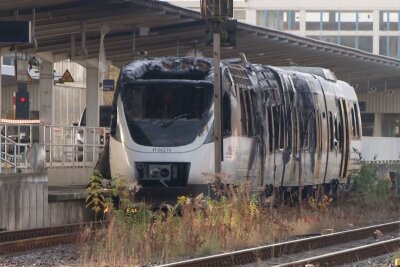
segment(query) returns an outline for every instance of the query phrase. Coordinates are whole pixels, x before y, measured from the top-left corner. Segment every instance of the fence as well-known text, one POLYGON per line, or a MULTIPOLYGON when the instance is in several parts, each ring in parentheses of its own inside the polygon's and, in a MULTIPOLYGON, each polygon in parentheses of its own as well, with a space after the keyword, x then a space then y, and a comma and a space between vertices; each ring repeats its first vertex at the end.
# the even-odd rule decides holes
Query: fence
POLYGON ((375 161, 379 163, 400 163, 400 138, 386 137, 362 137, 362 156, 364 160, 369 161, 375 161))
POLYGON ((28 168, 41 167, 60 167, 73 166, 94 167, 105 142, 108 137, 109 129, 102 127, 51 126, 47 125, 9 124, 0 124, 0 142, 1 146, 0 163, 0 173, 5 172, 14 172, 21 171, 28 168))

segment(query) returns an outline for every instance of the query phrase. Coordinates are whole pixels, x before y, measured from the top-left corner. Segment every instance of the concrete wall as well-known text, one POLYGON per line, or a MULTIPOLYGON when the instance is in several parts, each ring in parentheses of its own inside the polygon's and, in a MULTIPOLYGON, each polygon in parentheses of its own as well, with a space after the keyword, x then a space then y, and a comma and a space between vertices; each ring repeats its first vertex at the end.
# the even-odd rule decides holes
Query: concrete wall
MULTIPOLYGON (((24 173, 0 175, 0 230, 14 230, 45 227, 75 223, 92 220, 92 212, 86 208, 84 187, 67 187, 49 188, 48 183, 49 179, 45 170, 41 173, 24 173)), ((58 174, 61 177, 67 177, 64 175, 60 175, 60 173, 49 170, 52 175, 58 174)))
POLYGON ((375 156, 377 161, 387 162, 400 161, 400 138, 376 137, 362 137, 362 155, 363 159, 369 161, 373 161, 375 156))
POLYGON ((48 213, 48 180, 47 175, 44 171, 43 173, 27 174, 9 174, 0 176, 0 228, 11 230, 31 228, 44 227, 49 226, 48 213))
POLYGON ((386 91, 383 90, 371 93, 358 94, 359 101, 366 101, 366 112, 375 113, 400 113, 400 90, 392 90, 386 91))
POLYGON ((75 200, 61 201, 49 202, 49 223, 51 226, 55 226, 74 223, 79 223, 85 221, 89 221, 93 218, 90 210, 86 208, 86 204, 84 199, 82 200, 75 200))
POLYGON ((86 186, 93 171, 93 167, 57 167, 55 168, 48 168, 47 173, 48 171, 48 178, 49 186, 86 186))

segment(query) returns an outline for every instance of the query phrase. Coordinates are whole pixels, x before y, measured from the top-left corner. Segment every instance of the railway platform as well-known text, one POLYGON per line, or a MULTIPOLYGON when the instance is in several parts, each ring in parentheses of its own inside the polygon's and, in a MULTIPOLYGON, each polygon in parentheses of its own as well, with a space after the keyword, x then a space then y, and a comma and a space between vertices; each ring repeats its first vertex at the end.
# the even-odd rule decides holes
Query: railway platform
POLYGON ((58 186, 56 187, 48 186, 48 177, 46 171, 40 171, 42 172, 30 173, 4 174, 0 176, 0 229, 5 230, 15 230, 36 228, 54 226, 82 222, 91 220, 91 211, 86 208, 85 197, 85 188, 81 186, 58 186))
POLYGON ((1 153, 0 170, 0 230, 15 230, 44 227, 83 222, 91 219, 91 211, 86 209, 85 196, 85 189, 103 145, 100 141, 100 134, 106 132, 105 128, 48 126, 36 125, 22 125, 0 124, 4 134, 0 136, 1 153), (16 136, 22 136, 21 132, 29 133, 29 138, 24 143, 19 140, 13 140, 7 137, 10 130, 16 133, 16 136), (30 140, 35 140, 37 132, 43 132, 46 139, 39 143, 30 140), (79 144, 75 141, 78 134, 82 136, 86 142, 79 144))

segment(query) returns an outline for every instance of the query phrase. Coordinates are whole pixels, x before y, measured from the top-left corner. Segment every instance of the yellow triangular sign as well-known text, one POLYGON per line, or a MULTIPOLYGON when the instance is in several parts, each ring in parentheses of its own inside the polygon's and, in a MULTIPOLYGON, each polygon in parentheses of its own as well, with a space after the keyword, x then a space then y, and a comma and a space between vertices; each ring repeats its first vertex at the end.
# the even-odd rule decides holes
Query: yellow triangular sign
POLYGON ((65 82, 74 82, 74 80, 72 76, 68 70, 68 68, 64 73, 60 80, 60 82, 64 83, 65 82))
POLYGON ((32 78, 29 73, 28 71, 27 76, 27 83, 32 83, 33 82, 32 78))

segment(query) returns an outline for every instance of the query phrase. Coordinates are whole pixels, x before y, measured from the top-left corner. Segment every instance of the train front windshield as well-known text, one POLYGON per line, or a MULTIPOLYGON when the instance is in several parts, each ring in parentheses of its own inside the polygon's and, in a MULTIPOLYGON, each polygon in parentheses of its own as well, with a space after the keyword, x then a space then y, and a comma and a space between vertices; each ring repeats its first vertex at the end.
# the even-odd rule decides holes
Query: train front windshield
POLYGON ((146 146, 166 147, 181 146, 190 144, 203 129, 210 117, 210 109, 212 102, 213 87, 211 83, 190 81, 184 82, 158 81, 153 82, 149 81, 140 81, 126 87, 122 96, 126 120, 133 140, 138 144, 146 146))

